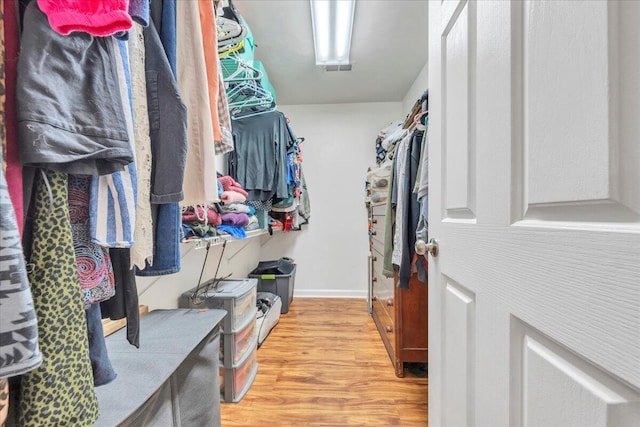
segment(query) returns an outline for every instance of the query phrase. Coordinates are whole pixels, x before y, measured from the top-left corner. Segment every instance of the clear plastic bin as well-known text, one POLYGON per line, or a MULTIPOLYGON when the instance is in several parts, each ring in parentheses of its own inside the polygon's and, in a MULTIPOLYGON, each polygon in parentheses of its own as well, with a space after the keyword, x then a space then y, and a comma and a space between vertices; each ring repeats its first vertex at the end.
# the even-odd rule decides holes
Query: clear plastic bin
POLYGON ((248 319, 247 325, 238 332, 227 334, 223 330, 221 334, 220 351, 220 360, 223 361, 223 366, 230 367, 237 364, 249 350, 253 348, 257 340, 256 319, 257 307, 254 311, 254 316, 248 319))
POLYGON ((196 288, 194 288, 182 294, 178 304, 180 308, 203 308, 222 309, 226 310, 228 314, 223 321, 222 326, 223 330, 228 333, 234 333, 238 331, 247 324, 249 318, 255 319, 256 298, 257 290, 257 279, 253 278, 244 278, 242 279, 228 279, 220 282, 218 286, 196 296, 195 300, 191 298, 196 288), (203 301, 200 305, 195 303, 199 300, 203 301))
POLYGON ((245 358, 236 366, 229 368, 220 368, 220 391, 221 401, 237 403, 241 400, 250 388, 257 374, 258 367, 257 358, 257 339, 251 350, 245 354, 245 358))

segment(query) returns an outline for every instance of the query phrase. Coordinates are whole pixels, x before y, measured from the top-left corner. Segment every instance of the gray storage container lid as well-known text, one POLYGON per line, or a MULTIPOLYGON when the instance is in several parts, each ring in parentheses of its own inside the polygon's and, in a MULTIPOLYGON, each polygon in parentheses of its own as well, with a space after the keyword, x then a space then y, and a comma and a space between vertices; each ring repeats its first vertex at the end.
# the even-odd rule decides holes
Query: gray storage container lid
MULTIPOLYGON (((253 278, 243 278, 239 279, 228 279, 221 281, 215 289, 213 288, 200 296, 208 298, 222 298, 227 299, 240 297, 257 288, 257 279, 253 278)), ((194 292, 196 288, 194 288, 182 294, 185 296, 189 296, 194 292)), ((201 288, 205 286, 207 285, 201 285, 201 288)))
POLYGON ((267 261, 261 261, 258 265, 250 274, 253 275, 273 274, 280 275, 287 275, 291 274, 295 266, 293 259, 284 257, 277 260, 267 261))

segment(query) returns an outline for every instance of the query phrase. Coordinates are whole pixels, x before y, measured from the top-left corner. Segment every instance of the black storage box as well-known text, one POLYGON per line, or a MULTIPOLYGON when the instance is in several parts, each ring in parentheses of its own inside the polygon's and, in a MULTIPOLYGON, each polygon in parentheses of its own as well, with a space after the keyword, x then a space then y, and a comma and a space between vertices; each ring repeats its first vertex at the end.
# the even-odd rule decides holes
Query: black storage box
POLYGON ((293 298, 296 266, 292 259, 284 258, 279 259, 281 260, 260 262, 257 268, 252 271, 249 275, 250 278, 256 278, 258 282, 257 288, 258 292, 269 292, 278 295, 282 301, 281 314, 287 313, 293 298))

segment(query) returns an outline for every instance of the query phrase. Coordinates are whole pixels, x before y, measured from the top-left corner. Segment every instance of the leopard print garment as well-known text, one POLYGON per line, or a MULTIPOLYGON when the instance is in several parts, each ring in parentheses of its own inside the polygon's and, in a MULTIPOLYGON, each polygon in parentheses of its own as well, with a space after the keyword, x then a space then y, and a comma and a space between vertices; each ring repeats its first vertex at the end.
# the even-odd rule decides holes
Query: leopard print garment
POLYGON ((38 320, 40 347, 44 360, 40 367, 24 375, 22 379, 22 390, 19 406, 19 425, 25 427, 58 426, 93 426, 99 414, 98 402, 94 390, 89 354, 86 322, 82 300, 82 294, 75 259, 68 206, 67 174, 47 171, 45 180, 41 178, 34 198, 32 255, 30 262, 32 266, 29 278, 38 320))
POLYGON ((4 427, 6 423, 8 413, 9 405, 9 389, 8 380, 5 378, 0 378, 0 427, 4 427))

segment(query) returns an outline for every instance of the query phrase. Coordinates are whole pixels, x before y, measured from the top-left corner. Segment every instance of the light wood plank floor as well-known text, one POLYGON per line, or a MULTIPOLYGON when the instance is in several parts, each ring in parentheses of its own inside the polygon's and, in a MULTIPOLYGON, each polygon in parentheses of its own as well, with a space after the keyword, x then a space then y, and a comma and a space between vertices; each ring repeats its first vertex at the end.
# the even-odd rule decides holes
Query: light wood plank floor
POLYGON ((259 370, 254 384, 239 404, 221 403, 222 427, 243 426, 251 427, 260 426, 286 427, 291 426, 388 426, 427 427, 427 379, 414 377, 409 373, 398 379, 372 319, 368 314, 365 299, 333 299, 295 298, 288 313, 281 315, 280 322, 258 351, 259 370))

